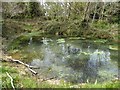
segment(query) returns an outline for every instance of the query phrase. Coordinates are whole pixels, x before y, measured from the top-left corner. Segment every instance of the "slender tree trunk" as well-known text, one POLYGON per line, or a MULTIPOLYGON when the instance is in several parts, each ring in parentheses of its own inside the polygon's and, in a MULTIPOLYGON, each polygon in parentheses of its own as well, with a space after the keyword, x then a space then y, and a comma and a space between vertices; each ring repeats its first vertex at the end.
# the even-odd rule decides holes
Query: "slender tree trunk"
POLYGON ((100 20, 104 19, 103 18, 104 11, 105 7, 105 2, 103 2, 102 11, 101 10, 101 15, 99 19, 100 20))
POLYGON ((83 20, 87 19, 88 15, 89 8, 88 10, 90 3, 91 2, 87 2, 86 4, 86 8, 85 8, 83 20))
POLYGON ((91 25, 94 21, 95 17, 95 16, 97 12, 97 7, 98 3, 96 1, 95 9, 92 21, 91 25))

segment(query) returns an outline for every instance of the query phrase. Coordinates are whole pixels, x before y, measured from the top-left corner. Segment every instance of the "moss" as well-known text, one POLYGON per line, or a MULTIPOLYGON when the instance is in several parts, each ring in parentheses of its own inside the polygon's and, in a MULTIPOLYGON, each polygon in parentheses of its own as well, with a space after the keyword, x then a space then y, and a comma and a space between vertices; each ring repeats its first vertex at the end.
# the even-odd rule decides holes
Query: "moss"
POLYGON ((27 45, 28 45, 29 42, 31 37, 32 37, 34 42, 36 42, 42 40, 42 35, 41 37, 40 32, 33 32, 31 33, 23 34, 16 38, 11 41, 7 48, 9 50, 20 49, 22 44, 22 46, 27 45))
POLYGON ((17 73, 16 69, 12 68, 11 67, 11 70, 9 66, 2 66, 2 68, 0 68, 2 72, 2 73, 9 72, 13 73, 17 73))

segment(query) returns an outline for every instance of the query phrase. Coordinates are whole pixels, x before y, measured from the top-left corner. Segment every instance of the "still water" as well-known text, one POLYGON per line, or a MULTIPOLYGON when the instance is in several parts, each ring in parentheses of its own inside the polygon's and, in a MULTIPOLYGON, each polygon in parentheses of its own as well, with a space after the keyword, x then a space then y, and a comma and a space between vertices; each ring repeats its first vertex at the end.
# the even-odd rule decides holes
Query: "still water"
POLYGON ((117 51, 113 51, 109 50, 108 45, 95 43, 92 41, 83 40, 75 39, 56 39, 44 38, 39 42, 35 43, 31 37, 30 39, 27 46, 24 48, 23 48, 27 55, 28 54, 35 53, 36 56, 26 63, 36 67, 36 69, 33 69, 43 78, 49 78, 62 79, 69 82, 78 83, 82 83, 89 82, 93 83, 97 81, 98 83, 102 83, 102 82, 111 80, 117 76, 118 76, 118 64, 117 59, 119 58, 115 58, 113 57, 117 57, 117 51))

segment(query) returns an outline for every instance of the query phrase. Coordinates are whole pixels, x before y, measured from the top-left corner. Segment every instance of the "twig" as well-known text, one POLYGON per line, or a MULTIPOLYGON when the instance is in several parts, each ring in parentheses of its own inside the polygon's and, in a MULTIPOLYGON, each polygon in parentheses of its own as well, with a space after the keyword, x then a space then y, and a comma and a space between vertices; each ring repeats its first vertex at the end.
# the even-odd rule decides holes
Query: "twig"
POLYGON ((10 79, 12 88, 15 90, 14 84, 13 83, 13 79, 7 71, 6 73, 7 75, 10 79))

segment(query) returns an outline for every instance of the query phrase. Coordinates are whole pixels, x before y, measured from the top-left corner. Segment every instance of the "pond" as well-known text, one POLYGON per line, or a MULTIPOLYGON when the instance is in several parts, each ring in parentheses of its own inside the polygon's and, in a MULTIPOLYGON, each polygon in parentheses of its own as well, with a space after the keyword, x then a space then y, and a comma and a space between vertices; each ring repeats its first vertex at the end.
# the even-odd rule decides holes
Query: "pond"
POLYGON ((74 83, 87 83, 85 82, 96 83, 94 82, 100 83, 104 82, 109 81, 118 76, 118 62, 117 58, 118 54, 118 51, 114 51, 109 49, 108 46, 110 45, 106 44, 102 44, 93 42, 95 41, 75 39, 65 38, 57 39, 59 38, 45 38, 43 37, 41 41, 37 42, 33 42, 35 41, 31 37, 27 45, 22 47, 21 50, 24 55, 28 55, 28 56, 30 60, 27 61, 28 64, 36 67, 35 71, 38 72, 38 75, 43 78, 51 78, 63 80, 74 83))

